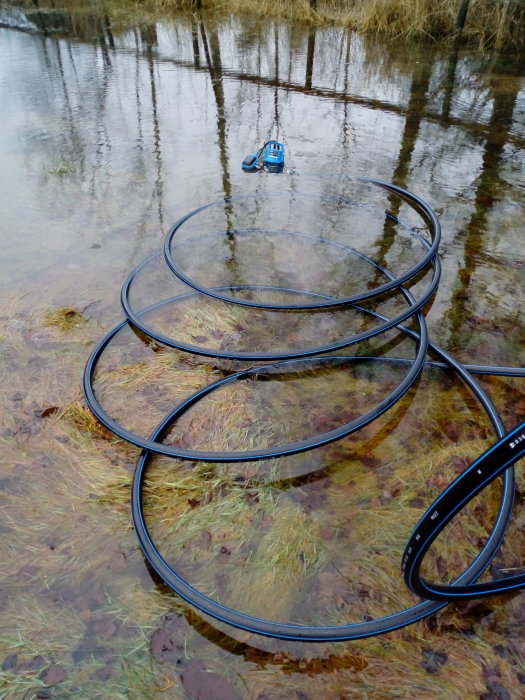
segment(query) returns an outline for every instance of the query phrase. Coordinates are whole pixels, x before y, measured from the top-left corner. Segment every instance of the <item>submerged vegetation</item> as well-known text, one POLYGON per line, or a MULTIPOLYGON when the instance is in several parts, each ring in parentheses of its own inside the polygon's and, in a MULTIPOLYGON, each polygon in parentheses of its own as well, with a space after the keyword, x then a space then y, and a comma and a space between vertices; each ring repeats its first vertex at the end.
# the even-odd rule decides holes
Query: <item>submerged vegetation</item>
POLYGON ((47 169, 50 174, 62 177, 76 173, 77 165, 74 160, 65 158, 55 160, 55 163, 47 169))
POLYGON ((45 325, 51 326, 55 326, 66 332, 84 324, 86 320, 81 311, 78 309, 71 307, 65 307, 48 311, 44 318, 45 325))
MULTIPOLYGON (((518 599, 503 597, 472 607, 458 605, 431 619, 384 637, 346 644, 308 645, 262 639, 209 624, 167 589, 145 565, 128 522, 131 475, 138 452, 102 428, 86 408, 75 380, 84 365, 85 342, 97 338, 99 325, 88 317, 64 333, 59 323, 49 324, 49 311, 36 310, 3 329, 3 372, 7 372, 1 440, 0 487, 3 503, 2 619, 0 697, 10 700, 71 696, 102 700, 210 697, 234 699, 340 696, 388 698, 393 687, 404 698, 452 697, 468 677, 470 698, 519 696, 525 671, 518 599), (21 375, 19 366, 29 367, 29 376, 21 375), (502 618, 512 623, 500 629, 502 618)), ((474 401, 454 379, 432 370, 392 412, 356 435, 295 459, 221 465, 156 458, 150 466, 145 487, 145 509, 149 530, 165 556, 190 582, 223 603, 263 617, 334 625, 384 615, 416 602, 399 579, 399 562, 405 537, 427 503, 488 444, 491 432, 474 401)), ((225 426, 264 424, 267 438, 281 439, 280 425, 302 430, 305 412, 297 409, 309 405, 309 430, 340 418, 345 394, 365 402, 365 390, 383 389, 384 376, 373 371, 355 376, 350 370, 335 377, 323 370, 295 384, 292 374, 237 387, 221 399, 227 409, 218 415, 216 401, 205 401, 189 419, 185 440, 215 444, 225 426), (324 384, 328 390, 325 402, 313 401, 324 384), (292 416, 286 395, 296 407, 292 416)), ((173 397, 226 372, 217 362, 204 359, 186 364, 180 351, 146 344, 141 336, 125 331, 100 367, 96 380, 105 398, 121 405, 121 420, 171 402, 173 397)), ((478 497, 450 527, 428 557, 427 575, 449 581, 478 550, 497 509, 497 486, 478 497)), ((497 570, 517 566, 525 546, 519 519, 494 565, 497 570)), ((517 381, 493 379, 492 395, 516 406, 521 396, 517 381)), ((254 432, 237 432, 238 447, 252 446, 254 432)))

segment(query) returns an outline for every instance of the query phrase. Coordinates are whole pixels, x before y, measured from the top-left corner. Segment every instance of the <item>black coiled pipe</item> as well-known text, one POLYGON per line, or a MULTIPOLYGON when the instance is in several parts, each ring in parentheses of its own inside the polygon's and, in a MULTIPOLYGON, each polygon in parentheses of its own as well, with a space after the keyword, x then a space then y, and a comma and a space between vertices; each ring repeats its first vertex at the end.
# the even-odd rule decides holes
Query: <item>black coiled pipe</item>
MULTIPOLYGON (((129 297, 130 289, 137 274, 159 254, 150 257, 131 272, 122 287, 121 300, 127 318, 98 343, 87 362, 84 377, 84 388, 88 405, 102 423, 120 437, 144 449, 134 472, 131 502, 132 517, 140 545, 148 561, 169 586, 199 610, 235 627, 271 637, 307 641, 340 641, 380 634, 412 623, 436 612, 452 599, 487 594, 520 587, 525 583, 525 575, 481 584, 475 582, 491 562, 501 543, 511 517, 514 489, 513 463, 525 453, 525 424, 508 435, 498 413, 487 395, 472 374, 494 374, 525 377, 525 370, 462 364, 429 340, 422 309, 436 291, 441 273, 437 254, 440 237, 439 221, 430 206, 411 193, 396 186, 376 180, 364 180, 403 198, 423 219, 430 229, 431 242, 412 232, 426 250, 420 261, 398 277, 355 249, 325 241, 357 256, 387 278, 387 282, 361 293, 339 299, 303 290, 268 287, 253 288, 306 296, 312 301, 295 304, 264 303, 234 296, 228 292, 251 290, 249 286, 207 288, 185 275, 173 254, 179 244, 173 240, 181 225, 195 215, 217 204, 206 205, 181 218, 169 231, 164 246, 164 256, 170 270, 194 291, 176 296, 139 311, 132 307, 129 297), (353 432, 374 420, 404 395, 426 365, 445 367, 455 372, 479 400, 493 425, 499 441, 449 486, 421 519, 407 545, 402 566, 406 582, 412 590, 428 600, 400 612, 373 620, 336 626, 302 625, 257 618, 220 604, 191 586, 160 554, 148 531, 142 508, 142 490, 145 473, 153 454, 211 462, 234 462, 272 458, 298 453, 329 443, 353 432), (407 366, 407 374, 396 388, 370 411, 337 429, 297 442, 264 449, 234 452, 192 450, 163 444, 163 438, 180 416, 191 406, 223 385, 275 370, 293 371, 302 367, 364 361, 399 363, 407 366), (174 408, 148 438, 134 433, 117 422, 104 408, 96 395, 93 383, 98 360, 116 335, 127 325, 137 328, 158 342, 200 355, 247 361, 272 361, 271 365, 252 367, 224 378, 196 392, 174 408), (221 351, 183 343, 156 330, 143 319, 152 310, 168 304, 174 304, 200 293, 227 302, 284 312, 290 310, 319 311, 349 306, 380 321, 373 329, 335 343, 272 353, 221 351), (496 522, 482 549, 464 573, 448 586, 435 586, 422 579, 419 572, 424 555, 443 527, 464 504, 500 473, 503 473, 503 488, 496 522), (415 359, 326 355, 380 334, 393 326, 410 337, 417 345, 415 359), (408 308, 392 319, 358 304, 395 289, 402 293, 408 308), (425 291, 416 300, 403 285, 429 267, 433 266, 433 275, 425 291), (415 331, 400 324, 413 316, 419 329, 415 331), (477 478, 480 465, 487 468, 483 479, 477 478), (428 360, 429 351, 438 360, 428 360)), ((215 234, 243 235, 247 230, 240 229, 215 234)), ((222 204, 231 203, 236 198, 226 198, 222 204)), ((273 235, 291 232, 270 231, 273 235)), ((307 234, 292 234, 307 239, 307 234)))

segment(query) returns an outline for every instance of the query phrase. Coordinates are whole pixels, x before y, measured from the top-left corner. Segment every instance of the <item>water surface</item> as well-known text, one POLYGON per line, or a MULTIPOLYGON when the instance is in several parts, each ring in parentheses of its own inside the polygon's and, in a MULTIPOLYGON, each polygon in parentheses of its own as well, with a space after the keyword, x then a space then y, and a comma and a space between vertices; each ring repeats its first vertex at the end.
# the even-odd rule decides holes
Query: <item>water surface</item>
MULTIPOLYGON (((410 228, 425 226, 400 199, 371 193, 352 178, 370 177, 396 183, 426 199, 438 211, 443 229, 441 285, 427 315, 432 337, 465 362, 525 365, 523 320, 525 89, 523 62, 449 47, 389 44, 332 27, 315 29, 281 22, 193 15, 117 20, 107 15, 33 11, 23 14, 3 11, 0 32, 0 200, 2 325, 2 465, 3 534, 1 691, 6 698, 182 698, 451 697, 469 680, 465 697, 518 697, 525 675, 520 595, 446 609, 439 618, 384 637, 351 644, 307 645, 263 639, 205 620, 164 587, 145 564, 129 524, 129 486, 138 451, 109 436, 84 408, 80 387, 82 369, 93 342, 121 318, 119 291, 127 272, 159 250, 171 223, 205 203, 255 192, 275 203, 271 217, 264 204, 248 211, 249 224, 266 227, 264 235, 203 238, 186 243, 185 269, 205 284, 277 284, 333 295, 378 282, 377 275, 349 254, 338 255, 332 243, 354 246, 398 274, 422 255, 410 228), (285 143, 286 165, 283 174, 243 174, 240 163, 270 137, 285 143), (285 217, 290 231, 315 227, 319 242, 274 233, 285 217)), ((315 624, 340 624, 389 614, 416 602, 404 589, 398 573, 403 544, 425 506, 493 438, 493 430, 468 391, 442 370, 428 370, 402 403, 363 433, 307 455, 267 463, 211 466, 156 460, 147 485, 148 517, 165 554, 210 595, 252 614, 315 624)), ((170 439, 189 445, 244 447, 302 438, 351 419, 400 380, 402 370, 371 365, 336 375, 330 370, 235 385, 189 413, 170 439)), ((102 397, 123 422, 146 435, 176 400, 237 367, 149 344, 131 331, 123 331, 104 357, 97 379, 102 397)), ((250 343, 283 349, 344 337, 369 323, 346 309, 319 317, 252 311, 190 296, 172 312, 151 313, 150 322, 193 343, 242 350, 250 343)), ((457 522, 429 563, 433 575, 449 580, 475 554, 493 519, 497 485, 457 522)), ((173 279, 157 257, 137 279, 131 299, 138 309, 191 289, 173 279)), ((525 417, 523 382, 504 380, 485 381, 509 428, 525 417)), ((491 570, 520 567, 525 551, 519 498, 513 530, 491 570)), ((217 216, 188 228, 192 235, 227 229, 240 212, 219 206, 217 216)), ((393 333, 368 347, 411 358, 413 346, 393 333)), ((404 304, 389 298, 376 308, 390 313, 404 304)))

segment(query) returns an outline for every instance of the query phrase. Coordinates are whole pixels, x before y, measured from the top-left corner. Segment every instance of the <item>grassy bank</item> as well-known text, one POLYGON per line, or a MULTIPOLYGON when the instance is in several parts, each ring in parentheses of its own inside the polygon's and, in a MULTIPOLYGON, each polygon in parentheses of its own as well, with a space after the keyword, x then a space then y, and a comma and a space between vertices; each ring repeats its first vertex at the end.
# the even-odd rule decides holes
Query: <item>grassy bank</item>
POLYGON ((453 40, 460 37, 463 42, 500 50, 513 50, 525 47, 525 2, 521 0, 413 0, 186 0, 145 0, 145 4, 165 9, 200 9, 208 11, 228 11, 249 13, 267 17, 279 17, 319 24, 334 24, 346 26, 361 32, 372 33, 378 32, 390 37, 424 37, 443 40, 453 40))
MULTIPOLYGON (((319 26, 328 25, 342 26, 366 34, 379 34, 389 39, 418 39, 449 42, 456 41, 485 50, 494 49, 500 51, 513 52, 525 50, 525 0, 99 0, 95 3, 84 0, 62 0, 59 7, 73 10, 81 16, 98 10, 113 21, 124 24, 131 18, 145 19, 151 15, 173 11, 205 12, 209 15, 245 14, 263 18, 280 18, 319 26)), ((42 12, 55 12, 54 2, 44 0, 23 0, 22 5, 32 12, 32 17, 42 12)))

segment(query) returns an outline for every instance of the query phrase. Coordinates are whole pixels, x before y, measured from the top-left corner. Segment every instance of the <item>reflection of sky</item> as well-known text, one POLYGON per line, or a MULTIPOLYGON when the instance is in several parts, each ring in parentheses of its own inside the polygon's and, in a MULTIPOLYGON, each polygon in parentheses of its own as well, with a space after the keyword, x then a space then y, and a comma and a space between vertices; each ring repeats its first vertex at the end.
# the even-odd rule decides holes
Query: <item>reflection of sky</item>
MULTIPOLYGON (((215 31, 221 55, 214 84, 210 78, 201 32, 197 24, 200 68, 196 69, 191 21, 185 18, 178 23, 162 22, 155 27, 158 41, 150 50, 137 30, 115 35, 116 51, 103 51, 100 45, 0 30, 0 101, 2 108, 0 171, 3 280, 7 282, 33 275, 32 269, 52 268, 39 279, 44 284, 57 277, 57 262, 65 283, 82 269, 87 284, 103 287, 160 245, 169 223, 193 208, 222 196, 227 183, 233 194, 267 186, 272 176, 243 174, 239 166, 243 158, 271 136, 281 138, 287 150, 287 169, 294 168, 296 175, 283 175, 280 182, 299 190, 304 176, 324 172, 371 176, 390 181, 404 158, 404 184, 439 209, 444 230, 444 277, 435 308, 443 319, 454 295, 457 272, 466 258, 464 231, 471 241, 473 208, 484 200, 476 195, 484 167, 487 136, 499 129, 505 146, 495 167, 498 172, 495 201, 491 201, 477 239, 484 252, 504 266, 506 258, 515 262, 523 199, 523 121, 525 94, 522 77, 491 74, 483 59, 464 53, 452 58, 442 49, 408 52, 333 28, 316 30, 310 90, 305 88, 309 32, 284 24, 226 21, 215 31), (516 96, 511 122, 501 127, 490 122, 494 104, 503 94, 516 96), (414 75, 422 66, 429 72, 426 93, 413 100, 414 75), (445 99, 449 100, 449 120, 441 116, 445 99), (410 107, 412 135, 407 132, 406 113, 410 107), (455 64, 452 83, 446 78, 455 64), (224 131, 217 118, 224 114, 224 131)), ((485 272, 493 277, 494 269, 481 258, 469 281, 486 288, 485 272)), ((513 268, 508 273, 512 281, 520 276, 513 268)), ((214 28, 206 26, 209 46, 214 28)), ((394 260, 394 253, 386 251, 386 260, 394 260)))

